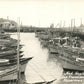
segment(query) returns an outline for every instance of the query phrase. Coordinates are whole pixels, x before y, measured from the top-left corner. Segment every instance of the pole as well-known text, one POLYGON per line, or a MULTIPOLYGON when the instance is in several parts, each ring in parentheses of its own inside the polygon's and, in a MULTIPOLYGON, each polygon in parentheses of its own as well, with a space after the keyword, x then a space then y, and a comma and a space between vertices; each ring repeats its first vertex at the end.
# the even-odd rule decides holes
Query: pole
POLYGON ((17 29, 17 38, 18 36, 17 45, 17 84, 20 84, 20 66, 19 62, 20 64, 19 59, 19 50, 20 38, 20 18, 18 18, 18 22, 19 22, 17 29))
POLYGON ((74 29, 75 27, 75 18, 74 20, 74 29))
POLYGON ((65 22, 64 20, 63 29, 65 26, 65 22))
POLYGON ((71 31, 72 29, 73 25, 72 27, 72 22, 73 20, 71 18, 71 31))
POLYGON ((82 17, 81 19, 81 28, 82 26, 82 17))

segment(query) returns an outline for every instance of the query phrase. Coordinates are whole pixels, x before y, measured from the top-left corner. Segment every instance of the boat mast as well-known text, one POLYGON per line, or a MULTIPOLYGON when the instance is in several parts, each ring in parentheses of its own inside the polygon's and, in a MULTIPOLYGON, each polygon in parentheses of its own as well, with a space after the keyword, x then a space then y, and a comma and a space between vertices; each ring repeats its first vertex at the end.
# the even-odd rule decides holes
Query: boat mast
POLYGON ((80 25, 82 28, 82 17, 81 20, 81 25, 80 25))
POLYGON ((18 18, 18 22, 17 33, 18 40, 17 41, 17 84, 20 84, 20 68, 19 55, 19 50, 20 38, 20 18, 18 18))
POLYGON ((75 27, 75 18, 74 20, 74 29, 75 27))
POLYGON ((73 28, 73 19, 71 19, 71 34, 72 36, 73 28))

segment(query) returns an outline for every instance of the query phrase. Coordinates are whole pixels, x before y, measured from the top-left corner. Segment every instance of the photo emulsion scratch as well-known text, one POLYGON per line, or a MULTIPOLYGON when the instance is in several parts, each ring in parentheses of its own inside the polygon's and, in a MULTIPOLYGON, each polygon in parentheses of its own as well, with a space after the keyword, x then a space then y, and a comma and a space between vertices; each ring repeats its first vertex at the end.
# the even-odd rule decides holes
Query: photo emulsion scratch
POLYGON ((84 1, 82 0, 0 0, 0 84, 83 84, 84 82, 84 10, 83 12, 84 6, 84 1))

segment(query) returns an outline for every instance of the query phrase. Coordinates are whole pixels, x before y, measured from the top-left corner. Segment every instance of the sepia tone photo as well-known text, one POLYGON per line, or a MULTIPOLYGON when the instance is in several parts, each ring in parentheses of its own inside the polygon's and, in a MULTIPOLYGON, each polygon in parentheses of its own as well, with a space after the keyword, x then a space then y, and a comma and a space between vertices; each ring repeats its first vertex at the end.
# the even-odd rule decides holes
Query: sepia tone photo
POLYGON ((82 0, 0 0, 0 84, 84 84, 84 10, 83 12, 84 6, 84 1, 82 0))

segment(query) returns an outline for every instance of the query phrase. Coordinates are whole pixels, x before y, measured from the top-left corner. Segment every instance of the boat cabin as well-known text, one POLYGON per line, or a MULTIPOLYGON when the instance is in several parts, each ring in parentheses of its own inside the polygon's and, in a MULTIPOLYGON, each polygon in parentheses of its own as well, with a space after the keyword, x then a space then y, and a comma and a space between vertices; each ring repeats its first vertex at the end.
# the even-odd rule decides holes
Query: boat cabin
POLYGON ((57 37, 59 38, 54 38, 51 40, 50 41, 51 43, 52 41, 54 45, 64 46, 69 44, 68 43, 69 37, 63 37, 65 38, 57 37))
POLYGON ((80 38, 76 37, 75 37, 72 42, 72 47, 79 48, 77 47, 81 47, 80 38))
POLYGON ((56 37, 58 38, 54 38, 49 41, 51 43, 53 43, 51 44, 58 46, 56 45, 61 46, 67 47, 70 46, 74 48, 80 48, 81 46, 81 45, 80 41, 78 37, 73 38, 67 37, 62 38, 60 37, 56 37))

